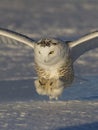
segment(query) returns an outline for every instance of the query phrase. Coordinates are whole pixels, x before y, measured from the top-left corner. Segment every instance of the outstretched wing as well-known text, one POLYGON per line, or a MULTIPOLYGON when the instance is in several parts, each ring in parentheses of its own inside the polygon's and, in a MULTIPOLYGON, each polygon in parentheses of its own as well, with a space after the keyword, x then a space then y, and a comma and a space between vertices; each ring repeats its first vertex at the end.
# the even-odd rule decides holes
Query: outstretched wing
POLYGON ((75 41, 71 42, 68 43, 70 50, 70 54, 72 58, 73 62, 80 56, 87 51, 89 51, 90 50, 98 47, 98 31, 94 31, 96 32, 93 32, 84 36, 81 38, 75 41))
MULTIPOLYGON (((1 41, 3 38, 3 42, 6 41, 6 36, 7 38, 7 42, 9 37, 10 38, 17 41, 25 44, 31 47, 32 48, 34 48, 34 42, 35 44, 34 40, 24 35, 10 30, 6 29, 0 28, 0 35, 5 37, 1 38, 1 41)), ((10 41, 10 40, 9 39, 9 41, 10 41)))

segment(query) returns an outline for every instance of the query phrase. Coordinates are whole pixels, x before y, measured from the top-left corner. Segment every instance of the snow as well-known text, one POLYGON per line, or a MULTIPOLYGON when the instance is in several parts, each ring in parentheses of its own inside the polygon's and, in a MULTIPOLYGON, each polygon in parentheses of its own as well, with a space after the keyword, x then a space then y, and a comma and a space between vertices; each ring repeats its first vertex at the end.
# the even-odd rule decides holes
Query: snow
POLYGON ((79 101, 73 100, 75 101, 68 101, 64 102, 60 101, 55 102, 45 101, 41 101, 35 102, 37 101, 32 101, 26 102, 28 101, 22 102, 10 102, 9 104, 3 103, 0 106, 0 117, 1 115, 0 124, 0 129, 9 130, 22 130, 20 129, 26 130, 31 129, 35 130, 42 129, 48 130, 47 129, 51 130, 50 129, 60 130, 67 129, 69 130, 72 129, 78 130, 79 128, 82 130, 83 127, 85 130, 85 127, 89 129, 94 128, 94 130, 97 130, 98 126, 98 121, 97 123, 98 118, 97 114, 98 112, 96 108, 98 107, 98 103, 97 103, 94 101, 79 101), (81 105, 82 103, 82 107, 81 105))
MULTIPOLYGON (((35 92, 34 83, 34 78, 37 76, 33 68, 33 53, 32 49, 27 46, 18 43, 12 44, 3 44, 0 39, 0 130, 63 130, 98 130, 98 49, 92 50, 88 52, 84 55, 79 58, 74 64, 75 74, 75 80, 71 87, 66 88, 64 92, 58 101, 49 101, 48 97, 39 95, 35 92)), ((4 0, 0 2, 0 27, 8 28, 15 31, 20 32, 29 36, 36 40, 45 37, 56 37, 65 40, 73 40, 78 38, 87 33, 98 29, 98 2, 97 0, 91 1, 93 0, 73 0, 75 1, 69 0, 33 0, 34 1, 28 0, 4 0)))

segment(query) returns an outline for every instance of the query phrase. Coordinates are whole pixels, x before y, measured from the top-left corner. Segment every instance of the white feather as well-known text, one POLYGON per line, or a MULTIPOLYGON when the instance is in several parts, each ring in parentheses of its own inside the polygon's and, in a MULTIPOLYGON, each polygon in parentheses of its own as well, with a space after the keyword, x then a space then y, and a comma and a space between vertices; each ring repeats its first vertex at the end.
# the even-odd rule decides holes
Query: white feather
MULTIPOLYGON (((35 44, 34 40, 24 35, 10 30, 6 29, 4 29, 0 28, 0 35, 3 36, 16 40, 29 46, 34 49, 34 42, 35 44)), ((4 40, 7 38, 3 38, 3 43, 4 41, 4 40)))
POLYGON ((84 36, 81 38, 75 41, 71 42, 68 43, 70 50, 71 57, 73 62, 80 56, 85 53, 85 52, 98 47, 98 31, 94 31, 96 32, 93 32, 84 36))

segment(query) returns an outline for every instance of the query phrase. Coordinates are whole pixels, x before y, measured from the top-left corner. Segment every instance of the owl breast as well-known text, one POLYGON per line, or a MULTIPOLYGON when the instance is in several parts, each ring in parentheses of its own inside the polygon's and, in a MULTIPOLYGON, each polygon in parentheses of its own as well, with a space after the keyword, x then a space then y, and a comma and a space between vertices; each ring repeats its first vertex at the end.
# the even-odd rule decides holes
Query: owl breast
POLYGON ((52 78, 59 79, 66 83, 67 84, 71 84, 73 80, 74 77, 73 68, 72 62, 70 58, 68 56, 68 59, 64 62, 60 63, 62 64, 51 66, 47 66, 49 67, 45 66, 44 67, 37 65, 39 64, 35 63, 35 68, 37 72, 39 78, 43 78, 42 77, 46 79, 51 79, 52 78))
POLYGON ((47 66, 49 67, 45 66, 44 67, 37 65, 39 64, 35 63, 35 69, 39 78, 40 76, 42 79, 42 77, 46 79, 49 79, 55 77, 53 78, 58 79, 59 78, 58 67, 54 66, 56 67, 52 66, 53 67, 49 66, 51 67, 47 66))

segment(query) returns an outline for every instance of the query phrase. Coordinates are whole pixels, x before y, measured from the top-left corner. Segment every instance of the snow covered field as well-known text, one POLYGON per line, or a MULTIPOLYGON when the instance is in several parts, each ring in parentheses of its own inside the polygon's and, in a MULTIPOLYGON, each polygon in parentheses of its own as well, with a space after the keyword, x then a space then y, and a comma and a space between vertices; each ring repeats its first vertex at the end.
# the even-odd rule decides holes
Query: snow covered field
MULTIPOLYGON (((98 130, 98 49, 93 50, 80 57, 74 64, 75 74, 76 75, 75 80, 71 87, 67 88, 62 95, 58 101, 49 101, 47 97, 40 96, 35 92, 34 85, 34 79, 33 79, 36 75, 33 69, 33 53, 32 49, 27 46, 19 44, 3 44, 0 39, 0 130, 98 130)), ((20 32, 29 36, 36 40, 45 37, 56 37, 65 40, 72 40, 76 39, 81 36, 95 30, 98 30, 98 1, 96 0, 48 0, 0 0, 0 27, 6 28, 20 32)))

